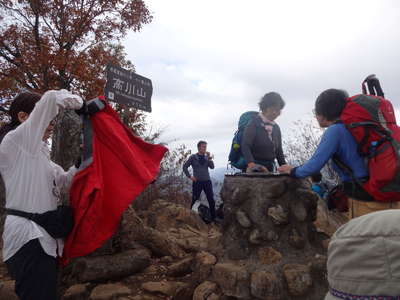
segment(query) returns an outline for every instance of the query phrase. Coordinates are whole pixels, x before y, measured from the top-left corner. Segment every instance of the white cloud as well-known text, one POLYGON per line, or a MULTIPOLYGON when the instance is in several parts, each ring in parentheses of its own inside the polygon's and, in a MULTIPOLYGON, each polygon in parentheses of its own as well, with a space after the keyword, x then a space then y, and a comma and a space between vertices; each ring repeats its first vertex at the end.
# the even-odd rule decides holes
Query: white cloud
POLYGON ((393 0, 352 0, 323 1, 317 0, 295 1, 286 0, 276 1, 247 1, 225 0, 211 1, 145 0, 154 14, 154 23, 145 26, 140 33, 130 34, 125 42, 128 56, 135 64, 138 73, 152 79, 154 88, 152 121, 163 126, 168 125, 168 130, 164 136, 166 140, 177 139, 193 148, 199 139, 209 140, 209 149, 216 154, 217 165, 222 166, 226 165, 229 148, 239 115, 246 110, 257 110, 257 103, 264 93, 273 90, 281 93, 287 104, 281 117, 277 120, 284 132, 290 130, 293 121, 308 117, 316 97, 322 90, 332 87, 347 89, 350 94, 359 93, 362 79, 370 73, 376 73, 380 78, 387 97, 392 100, 394 105, 399 107, 400 92, 398 63, 400 50, 399 36, 400 32, 400 2, 393 0))

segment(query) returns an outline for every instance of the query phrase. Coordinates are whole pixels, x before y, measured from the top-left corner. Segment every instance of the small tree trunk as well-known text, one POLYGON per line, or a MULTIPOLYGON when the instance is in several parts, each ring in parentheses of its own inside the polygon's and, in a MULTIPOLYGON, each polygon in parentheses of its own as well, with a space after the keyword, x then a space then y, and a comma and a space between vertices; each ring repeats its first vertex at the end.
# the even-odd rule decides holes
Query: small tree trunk
MULTIPOLYGON (((51 156, 53 161, 58 164, 66 170, 73 165, 80 155, 80 147, 81 141, 80 137, 81 133, 81 121, 79 116, 73 111, 69 110, 64 111, 60 112, 58 121, 56 125, 52 141, 52 147, 51 156)), ((64 192, 62 195, 62 202, 67 204, 68 200, 68 193, 64 192)))
MULTIPOLYGON (((0 235, 2 236, 4 226, 5 216, 5 206, 6 202, 5 197, 5 186, 1 174, 0 176, 0 235)), ((0 248, 2 248, 2 239, 0 239, 0 248)))

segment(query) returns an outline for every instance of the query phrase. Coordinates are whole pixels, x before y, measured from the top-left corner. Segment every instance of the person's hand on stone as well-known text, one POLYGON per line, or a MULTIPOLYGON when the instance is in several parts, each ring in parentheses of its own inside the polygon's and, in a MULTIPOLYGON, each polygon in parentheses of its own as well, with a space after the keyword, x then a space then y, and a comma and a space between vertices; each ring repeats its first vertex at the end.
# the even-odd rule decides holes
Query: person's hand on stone
POLYGON ((249 162, 247 165, 247 170, 252 169, 255 165, 255 163, 253 162, 249 162))
POLYGON ((249 167, 246 169, 246 173, 253 173, 258 172, 269 173, 268 169, 264 166, 258 164, 252 163, 249 163, 249 165, 251 164, 251 166, 247 166, 249 167))
POLYGON ((287 164, 280 166, 278 169, 279 172, 284 174, 287 173, 285 174, 290 174, 291 171, 294 167, 290 165, 287 164))

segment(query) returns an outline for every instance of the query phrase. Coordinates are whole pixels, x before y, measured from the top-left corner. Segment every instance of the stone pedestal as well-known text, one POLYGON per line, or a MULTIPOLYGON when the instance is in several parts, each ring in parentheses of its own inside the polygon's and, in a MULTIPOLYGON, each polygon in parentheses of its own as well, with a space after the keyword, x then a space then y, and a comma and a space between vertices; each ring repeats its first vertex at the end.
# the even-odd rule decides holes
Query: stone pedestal
POLYGON ((313 223, 316 218, 318 197, 310 189, 306 181, 289 178, 288 176, 242 175, 244 176, 226 176, 221 192, 221 196, 224 202, 223 244, 225 251, 223 257, 220 257, 213 271, 214 281, 218 283, 225 294, 240 299, 314 299, 322 300, 327 290, 327 286, 325 270, 325 252, 318 234, 313 223))

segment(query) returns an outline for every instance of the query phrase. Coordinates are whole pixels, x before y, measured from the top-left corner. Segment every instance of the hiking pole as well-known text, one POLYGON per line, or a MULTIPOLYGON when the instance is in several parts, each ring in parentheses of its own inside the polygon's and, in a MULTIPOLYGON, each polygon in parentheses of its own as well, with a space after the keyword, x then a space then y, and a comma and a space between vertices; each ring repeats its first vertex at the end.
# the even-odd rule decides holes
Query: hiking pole
POLYGON ((362 84, 362 88, 363 94, 368 94, 367 91, 367 86, 368 88, 370 96, 371 95, 376 95, 384 98, 384 94, 379 81, 375 74, 370 74, 372 75, 367 76, 365 80, 364 80, 362 84))

